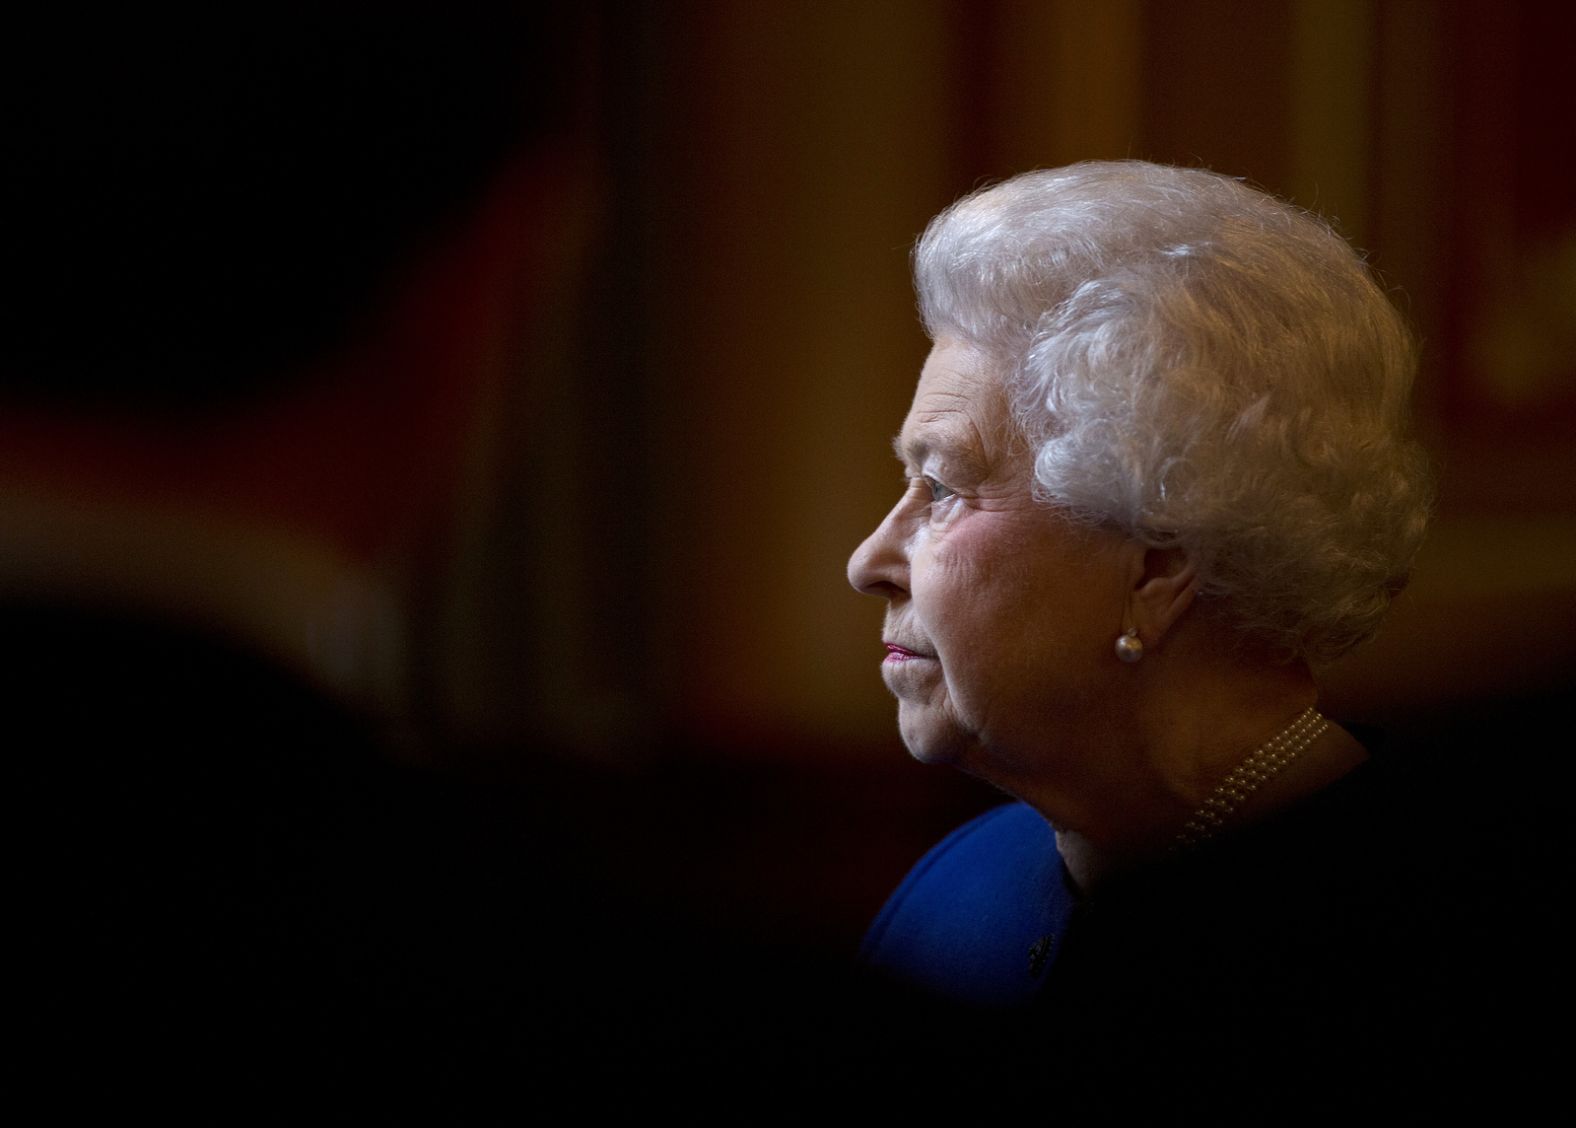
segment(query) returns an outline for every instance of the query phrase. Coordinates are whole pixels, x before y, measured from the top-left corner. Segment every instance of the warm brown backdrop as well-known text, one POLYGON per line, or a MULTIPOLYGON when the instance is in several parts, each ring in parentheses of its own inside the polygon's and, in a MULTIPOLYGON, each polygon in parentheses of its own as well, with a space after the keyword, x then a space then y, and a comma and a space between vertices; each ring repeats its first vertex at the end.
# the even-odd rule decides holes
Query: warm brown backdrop
POLYGON ((898 483, 888 449, 925 350, 907 283, 907 249, 928 218, 964 190, 1018 171, 1088 158, 1132 156, 1208 167, 1244 177, 1331 217, 1366 250, 1425 341, 1420 423, 1444 474, 1438 530, 1390 627, 1374 648, 1330 672, 1328 700, 1336 712, 1403 724, 1474 698, 1571 686, 1576 642, 1576 103, 1568 73, 1572 19, 1535 0, 797 0, 601 4, 588 143, 598 174, 584 204, 590 250, 582 289, 521 367, 534 378, 499 410, 495 469, 477 474, 473 519, 432 654, 437 692, 475 729, 504 744, 545 724, 615 762, 639 747, 724 766, 699 778, 734 812, 694 858, 674 860, 693 890, 810 936, 845 939, 929 835, 988 796, 973 783, 906 763, 878 675, 880 606, 845 587, 844 559, 893 499, 898 483), (547 394, 543 372, 568 378, 547 394))

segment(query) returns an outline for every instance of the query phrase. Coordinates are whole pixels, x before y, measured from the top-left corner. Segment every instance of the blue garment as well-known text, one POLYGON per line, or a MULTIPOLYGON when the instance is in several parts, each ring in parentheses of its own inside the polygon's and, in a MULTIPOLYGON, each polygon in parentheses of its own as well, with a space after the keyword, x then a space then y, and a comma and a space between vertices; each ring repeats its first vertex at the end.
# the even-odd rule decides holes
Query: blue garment
POLYGON ((1029 1001, 1043 984, 1075 903, 1049 822, 1025 803, 1013 803, 988 812, 950 834, 918 863, 892 895, 865 937, 860 958, 868 965, 895 978, 957 1001, 994 1006, 1015 1006, 1029 1001))
MULTIPOLYGON (((953 999, 992 1005, 981 1026, 961 1025, 937 1077, 963 1076, 982 1093, 1018 1091, 1028 1079, 1080 1123, 1327 1123, 1343 1121, 1489 1119, 1527 1119, 1552 1097, 1551 1080, 1561 1078, 1569 1041, 1548 1033, 1568 1009, 1557 946, 1566 932, 1558 915, 1569 899, 1564 845, 1569 821, 1559 788, 1527 789, 1523 773, 1485 774, 1482 735, 1453 763, 1449 742, 1440 739, 1427 757, 1386 750, 1302 802, 1204 844, 1110 876, 1089 893, 1071 893, 1049 824, 1022 803, 994 810, 953 833, 922 860, 898 888, 867 935, 862 957, 876 969, 953 999), (1470 837, 1463 836, 1462 812, 1472 815, 1470 837)), ((1542 748, 1526 728, 1503 752, 1542 748)), ((1543 761, 1521 754, 1527 772, 1543 761)))

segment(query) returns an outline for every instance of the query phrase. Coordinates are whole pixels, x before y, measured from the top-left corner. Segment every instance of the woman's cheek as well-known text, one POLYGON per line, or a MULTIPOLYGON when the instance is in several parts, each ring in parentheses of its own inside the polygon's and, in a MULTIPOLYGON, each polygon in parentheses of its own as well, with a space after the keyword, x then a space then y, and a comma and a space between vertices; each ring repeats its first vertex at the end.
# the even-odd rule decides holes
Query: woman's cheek
POLYGON ((968 585, 981 583, 1011 581, 1001 566, 1012 562, 999 560, 1004 546, 1001 532, 991 513, 978 511, 969 512, 959 505, 946 519, 951 523, 939 530, 931 530, 931 552, 935 567, 955 583, 968 585))
POLYGON ((942 501, 933 503, 930 511, 929 526, 936 535, 946 535, 960 523, 960 516, 968 511, 962 499, 955 495, 942 501))

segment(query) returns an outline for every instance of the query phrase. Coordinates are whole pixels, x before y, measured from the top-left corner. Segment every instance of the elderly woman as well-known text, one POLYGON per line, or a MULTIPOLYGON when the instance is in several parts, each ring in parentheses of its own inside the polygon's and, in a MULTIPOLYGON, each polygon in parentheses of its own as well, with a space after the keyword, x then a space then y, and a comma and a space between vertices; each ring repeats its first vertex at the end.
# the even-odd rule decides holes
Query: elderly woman
POLYGON ((1406 433, 1415 354, 1403 323, 1353 249, 1318 219, 1223 175, 1129 161, 1029 173, 963 199, 932 222, 913 255, 920 306, 933 346, 896 444, 908 487, 848 565, 853 587, 886 600, 884 681, 898 700, 900 734, 916 759, 960 767, 1020 799, 955 832, 912 872, 866 937, 867 962, 945 995, 985 1004, 1033 1004, 1084 1066, 1151 1060, 1231 1071, 1269 1055, 1309 1064, 1398 1034, 1427 1033, 1441 975, 1453 979, 1450 1005, 1484 1002, 1457 966, 1441 972, 1466 933, 1439 886, 1441 836, 1402 801, 1408 777, 1318 712, 1316 670, 1371 637, 1404 581, 1425 529, 1431 492, 1422 454, 1406 433))

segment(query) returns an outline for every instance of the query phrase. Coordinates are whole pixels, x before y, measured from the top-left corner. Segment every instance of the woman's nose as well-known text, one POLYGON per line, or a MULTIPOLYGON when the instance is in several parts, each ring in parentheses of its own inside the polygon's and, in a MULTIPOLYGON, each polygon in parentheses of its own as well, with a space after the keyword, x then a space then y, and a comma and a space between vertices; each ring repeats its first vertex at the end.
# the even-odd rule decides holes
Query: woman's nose
POLYGON ((900 535, 896 507, 855 551, 849 560, 847 573, 850 584, 859 592, 889 599, 908 590, 908 551, 906 538, 900 535))

